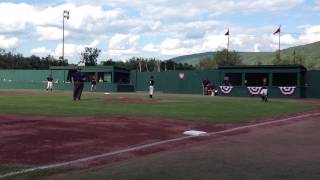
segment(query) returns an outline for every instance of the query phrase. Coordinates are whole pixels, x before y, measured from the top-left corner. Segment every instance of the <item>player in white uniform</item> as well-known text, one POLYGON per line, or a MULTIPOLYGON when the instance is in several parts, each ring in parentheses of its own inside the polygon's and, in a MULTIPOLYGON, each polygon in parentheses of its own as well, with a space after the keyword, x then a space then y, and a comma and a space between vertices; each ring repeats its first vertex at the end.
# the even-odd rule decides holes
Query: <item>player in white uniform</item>
POLYGON ((154 82, 154 78, 152 75, 149 80, 149 97, 152 98, 153 98, 154 88, 155 80, 154 82))

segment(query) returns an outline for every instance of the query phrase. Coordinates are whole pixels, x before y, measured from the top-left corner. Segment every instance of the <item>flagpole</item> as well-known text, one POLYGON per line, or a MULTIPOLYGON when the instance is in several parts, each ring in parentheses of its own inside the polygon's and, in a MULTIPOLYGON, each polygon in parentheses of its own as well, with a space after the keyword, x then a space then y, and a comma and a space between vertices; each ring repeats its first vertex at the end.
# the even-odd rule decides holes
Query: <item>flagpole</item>
MULTIPOLYGON (((228 38, 227 51, 227 60, 228 62, 229 50, 229 45, 230 35, 228 32, 228 38)), ((229 32, 229 30, 227 31, 229 32)))
POLYGON ((62 15, 63 19, 63 37, 62 50, 62 61, 64 61, 64 23, 65 15, 65 11, 63 11, 63 17, 62 15))
MULTIPOLYGON (((229 46, 230 34, 228 34, 228 38, 227 49, 229 52, 229 46)), ((229 31, 229 30, 228 29, 228 31, 229 31)))
POLYGON ((280 51, 280 43, 281 29, 281 24, 280 26, 279 29, 280 27, 279 36, 279 60, 281 60, 280 51))
POLYGON ((228 36, 227 49, 227 62, 228 60, 229 52, 229 48, 230 36, 229 27, 228 30, 226 34, 224 34, 228 36))
POLYGON ((275 34, 273 35, 278 34, 278 47, 279 55, 278 53, 279 58, 278 56, 280 62, 281 59, 280 54, 281 56, 280 52, 281 48, 281 39, 280 41, 281 35, 281 24, 278 29, 272 34, 275 34))

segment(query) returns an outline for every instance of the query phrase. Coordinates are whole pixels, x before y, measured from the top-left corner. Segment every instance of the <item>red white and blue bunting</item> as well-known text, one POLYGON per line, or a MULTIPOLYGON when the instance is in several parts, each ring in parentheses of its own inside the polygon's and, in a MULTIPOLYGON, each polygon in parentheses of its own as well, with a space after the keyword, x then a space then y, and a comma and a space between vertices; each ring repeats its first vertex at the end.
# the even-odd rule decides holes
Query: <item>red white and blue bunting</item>
POLYGON ((222 93, 224 94, 228 94, 232 91, 233 87, 234 86, 219 86, 222 93))
POLYGON ((290 96, 294 94, 296 89, 296 87, 294 86, 286 86, 284 87, 279 87, 280 90, 283 95, 290 96))
POLYGON ((251 95, 255 96, 260 95, 260 90, 261 92, 262 87, 247 87, 251 95))

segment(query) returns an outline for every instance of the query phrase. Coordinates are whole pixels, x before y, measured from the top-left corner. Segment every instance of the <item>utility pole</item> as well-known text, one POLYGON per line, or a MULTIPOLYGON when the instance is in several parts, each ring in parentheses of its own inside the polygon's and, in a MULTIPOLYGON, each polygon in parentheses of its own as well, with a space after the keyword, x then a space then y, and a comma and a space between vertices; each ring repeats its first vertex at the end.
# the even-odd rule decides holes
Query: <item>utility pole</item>
POLYGON ((63 36, 62 51, 62 59, 64 62, 64 24, 65 24, 64 20, 67 19, 68 20, 70 16, 69 17, 69 12, 71 11, 64 10, 63 13, 63 36))

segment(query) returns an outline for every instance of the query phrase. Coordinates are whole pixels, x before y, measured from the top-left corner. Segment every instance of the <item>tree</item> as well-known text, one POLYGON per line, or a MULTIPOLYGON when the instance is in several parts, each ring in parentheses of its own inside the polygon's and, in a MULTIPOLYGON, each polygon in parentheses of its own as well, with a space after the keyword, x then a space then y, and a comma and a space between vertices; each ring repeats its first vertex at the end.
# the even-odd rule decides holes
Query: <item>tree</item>
POLYGON ((101 63, 102 65, 107 66, 113 66, 117 63, 115 62, 111 59, 107 59, 109 60, 103 61, 101 63))
POLYGON ((198 68, 201 70, 214 69, 215 69, 217 65, 215 60, 213 58, 207 57, 206 58, 200 59, 198 68))
POLYGON ((87 66, 93 66, 97 65, 97 59, 101 52, 102 51, 96 48, 86 47, 85 47, 84 51, 81 54, 81 60, 86 63, 84 64, 87 66))
POLYGON ((63 66, 68 65, 67 61, 56 60, 53 56, 48 55, 47 57, 43 57, 41 58, 35 55, 31 55, 30 57, 23 57, 23 55, 18 53, 19 54, 14 54, 10 52, 5 52, 5 50, 0 48, 0 68, 5 69, 48 69, 50 65, 51 66, 63 66))
POLYGON ((226 49, 221 50, 223 51, 217 51, 215 56, 214 59, 215 60, 217 65, 219 66, 234 65, 238 65, 242 64, 242 59, 240 55, 235 51, 229 51, 226 49))
POLYGON ((281 58, 280 59, 279 52, 280 51, 276 51, 274 54, 274 59, 272 61, 273 64, 276 65, 293 65, 291 64, 298 65, 306 65, 306 58, 303 56, 298 54, 297 56, 295 52, 291 55, 285 54, 281 54, 281 58))

